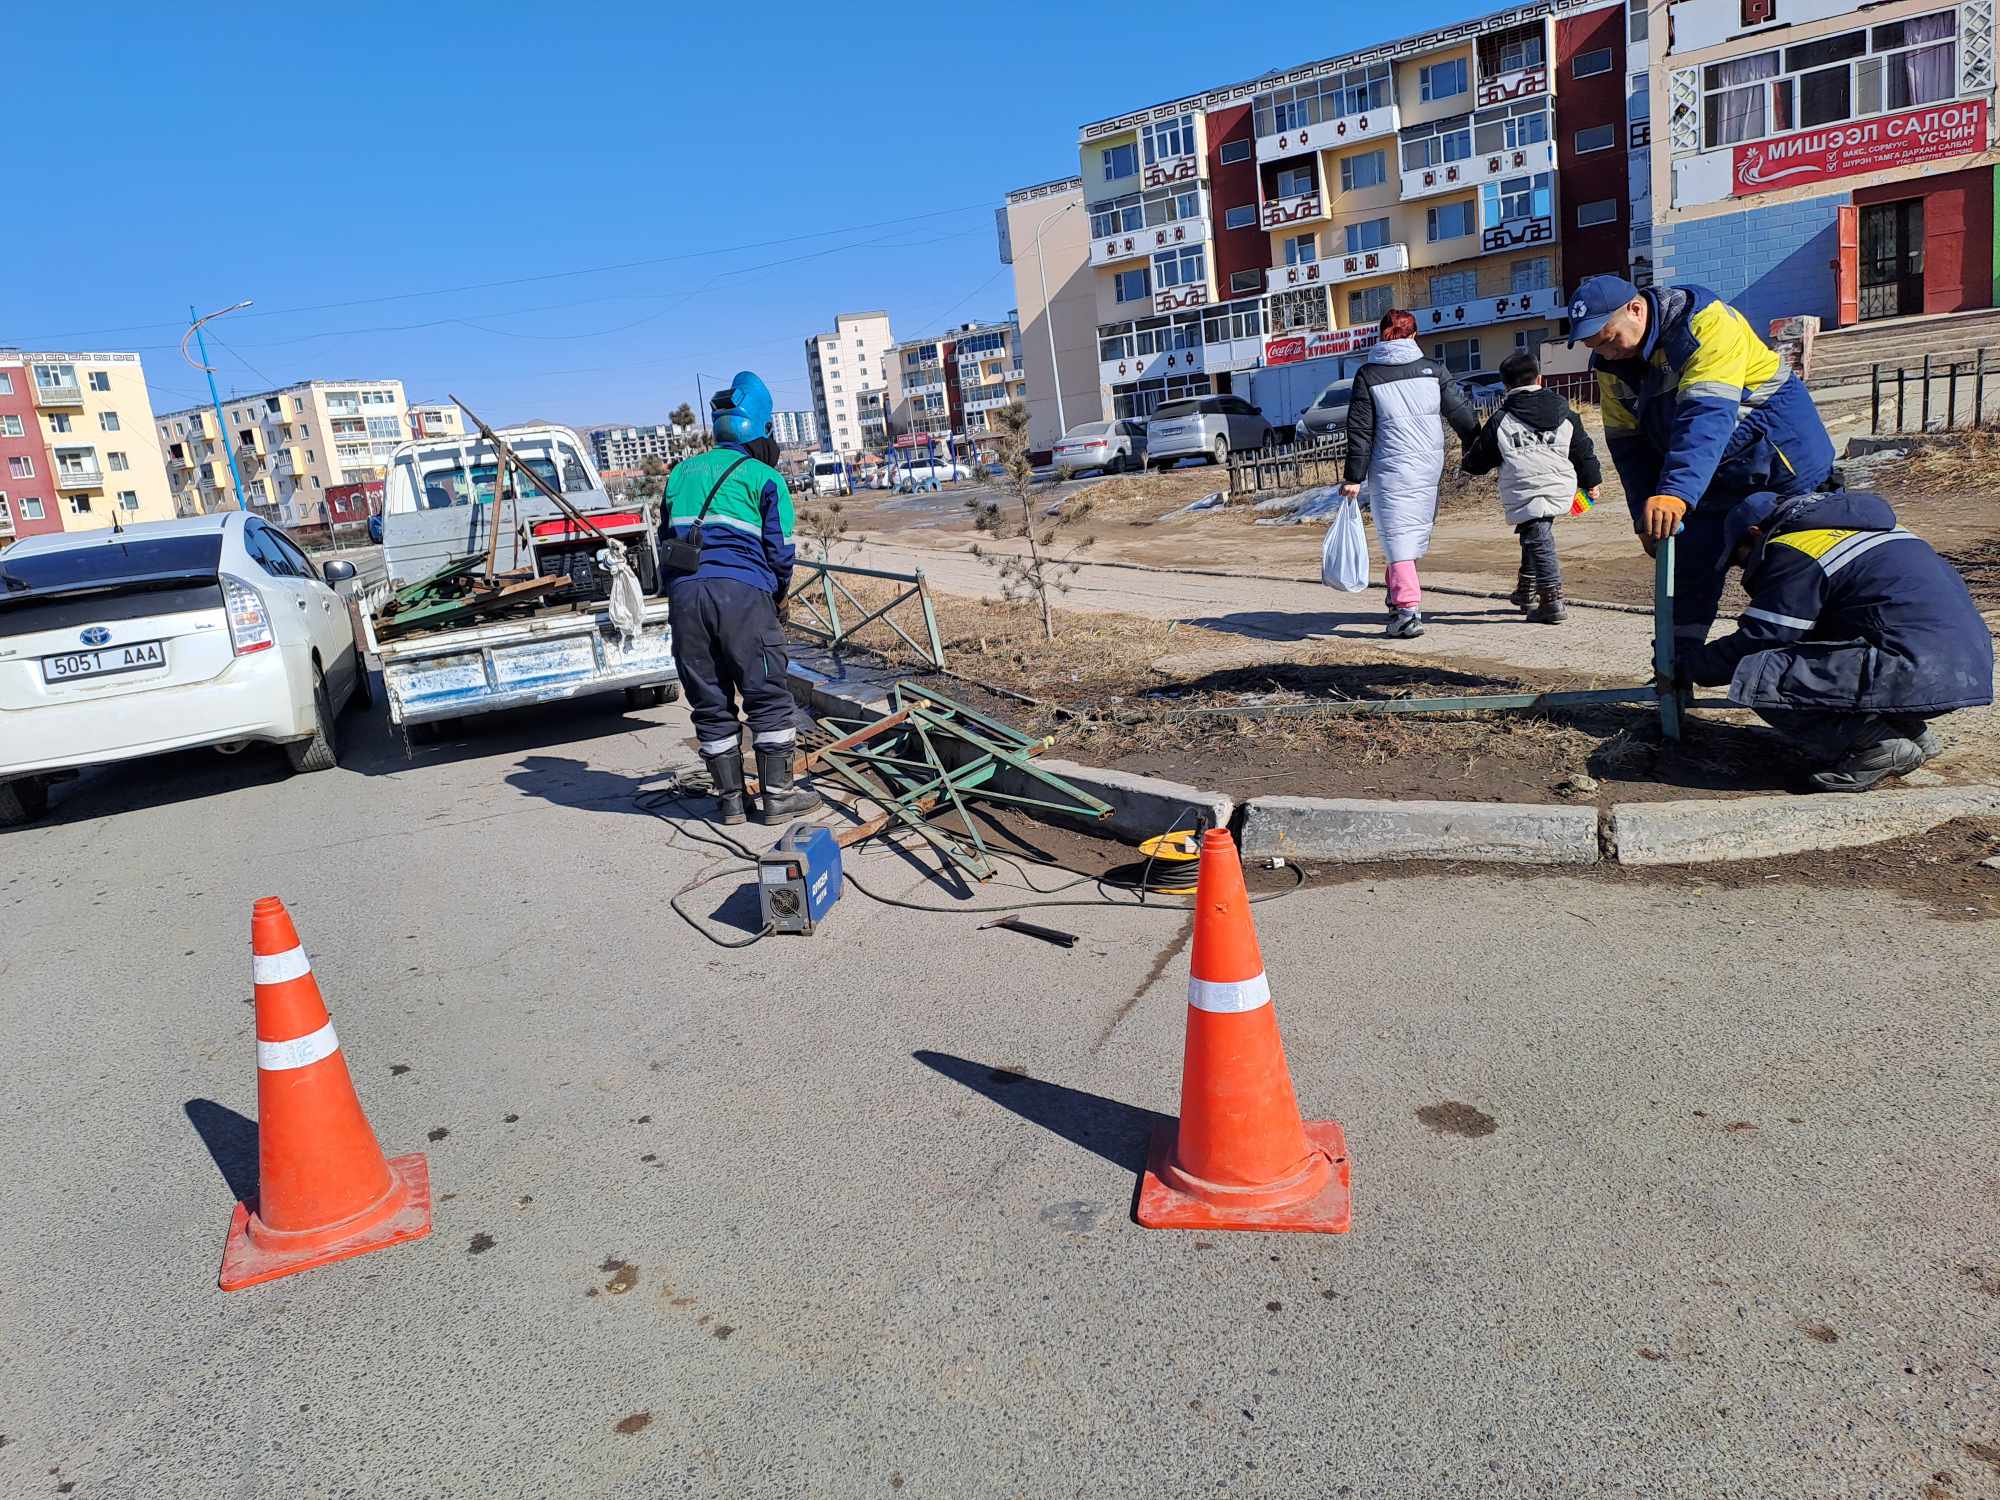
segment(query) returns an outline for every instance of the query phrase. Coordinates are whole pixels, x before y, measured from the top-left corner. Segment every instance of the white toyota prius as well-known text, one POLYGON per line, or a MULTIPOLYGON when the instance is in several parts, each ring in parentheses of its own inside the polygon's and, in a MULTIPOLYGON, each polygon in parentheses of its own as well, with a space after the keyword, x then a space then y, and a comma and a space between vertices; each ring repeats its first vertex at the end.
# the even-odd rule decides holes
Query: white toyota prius
POLYGON ((350 702, 371 702, 365 660, 357 650, 346 604, 330 585, 354 576, 352 564, 331 562, 323 573, 286 534, 252 514, 229 512, 105 530, 28 537, 0 554, 0 824, 34 818, 46 809, 48 786, 82 768, 200 746, 232 751, 254 742, 283 744, 295 771, 328 770, 337 760, 336 714, 350 702))

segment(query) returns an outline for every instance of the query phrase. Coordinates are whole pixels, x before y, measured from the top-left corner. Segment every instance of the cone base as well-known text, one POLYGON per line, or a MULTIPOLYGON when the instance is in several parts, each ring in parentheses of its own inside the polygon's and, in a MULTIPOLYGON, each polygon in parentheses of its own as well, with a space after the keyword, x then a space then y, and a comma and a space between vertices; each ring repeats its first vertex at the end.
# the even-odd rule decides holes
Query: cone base
POLYGON ((237 1203, 227 1236, 219 1283, 223 1291, 240 1289, 428 1235, 431 1228, 431 1202, 427 1159, 422 1152, 388 1160, 387 1166, 404 1202, 394 1214, 344 1239, 308 1250, 274 1251, 258 1247, 249 1236, 251 1210, 245 1203, 237 1203))
POLYGON ((1221 1208, 1174 1188, 1164 1176, 1178 1137, 1178 1121, 1168 1121, 1155 1129, 1135 1216, 1142 1227, 1289 1232, 1345 1233, 1350 1229, 1351 1207, 1350 1171, 1343 1131, 1335 1121, 1303 1123, 1308 1144, 1327 1159, 1332 1171, 1327 1185, 1315 1196, 1289 1206, 1246 1209, 1221 1208))

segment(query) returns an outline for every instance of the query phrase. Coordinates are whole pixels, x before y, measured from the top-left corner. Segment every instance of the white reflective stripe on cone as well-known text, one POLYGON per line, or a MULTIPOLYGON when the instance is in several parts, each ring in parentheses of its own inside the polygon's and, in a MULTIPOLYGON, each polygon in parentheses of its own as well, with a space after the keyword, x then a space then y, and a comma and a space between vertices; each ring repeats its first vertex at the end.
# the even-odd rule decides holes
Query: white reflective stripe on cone
POLYGON ((338 1042, 333 1023, 329 1021, 313 1033, 285 1041, 257 1040, 258 1068, 268 1071, 283 1071, 308 1066, 338 1051, 338 1042))
POLYGON ((282 953, 266 955, 253 953, 253 984, 275 984, 303 977, 311 972, 309 961, 302 947, 295 947, 282 953))
POLYGON ((1270 994, 1266 974, 1260 973, 1252 978, 1241 981, 1213 981, 1190 977, 1189 1002, 1194 1008, 1217 1013, 1232 1013, 1252 1011, 1270 1003, 1270 994))

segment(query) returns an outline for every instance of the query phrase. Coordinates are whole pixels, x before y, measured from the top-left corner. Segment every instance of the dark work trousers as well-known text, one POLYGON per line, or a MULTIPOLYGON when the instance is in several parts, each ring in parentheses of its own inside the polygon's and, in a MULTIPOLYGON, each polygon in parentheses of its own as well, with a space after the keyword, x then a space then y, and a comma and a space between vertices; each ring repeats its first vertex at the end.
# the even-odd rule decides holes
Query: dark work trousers
POLYGON ((1917 739, 1923 732, 1930 715, 1902 715, 1867 712, 1841 712, 1757 707, 1754 712, 1789 741, 1811 763, 1832 767, 1851 755, 1889 739, 1917 739))
POLYGON ((1560 593, 1562 581, 1554 534, 1554 518, 1545 517, 1522 523, 1515 528, 1521 543, 1521 571, 1530 581, 1531 588, 1542 593, 1560 593))
POLYGON ((786 685, 788 653, 771 594, 733 579, 689 577, 669 585, 673 655, 703 755, 714 755, 739 747, 741 731, 736 705, 739 695, 757 748, 789 747, 795 740, 795 703, 786 685))

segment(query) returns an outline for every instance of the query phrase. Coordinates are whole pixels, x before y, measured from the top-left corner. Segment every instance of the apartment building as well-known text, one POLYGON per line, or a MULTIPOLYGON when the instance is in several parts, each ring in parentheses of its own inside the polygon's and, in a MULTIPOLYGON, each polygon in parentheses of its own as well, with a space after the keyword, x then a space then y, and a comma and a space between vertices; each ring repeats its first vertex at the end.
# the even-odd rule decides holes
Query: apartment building
POLYGON ((1993 101, 1997 68, 1993 0, 1896 0, 1859 6, 1850 0, 1651 0, 1647 25, 1651 58, 1649 182, 1654 273, 1663 280, 1701 283, 1732 299, 1757 323, 1798 314, 1815 314, 1827 325, 2000 306, 1993 101))
POLYGON ((888 358, 889 384, 885 394, 893 430, 891 440, 940 440, 963 429, 960 402, 960 371, 956 362, 954 340, 948 337, 911 340, 891 345, 888 358))
POLYGON ((222 405, 226 436, 218 432, 212 405, 162 414, 156 424, 176 510, 181 514, 198 514, 236 506, 229 459, 233 452, 248 506, 286 525, 324 520, 326 488, 381 478, 396 447, 409 436, 406 399, 401 381, 379 379, 352 381, 306 381, 274 390, 226 398, 222 405))
POLYGON ((861 447, 864 452, 877 452, 889 446, 893 438, 892 414, 894 405, 888 385, 861 389, 857 399, 861 447))
POLYGON ((453 402, 439 403, 412 403, 406 408, 411 437, 433 438, 463 436, 469 431, 459 407, 453 402))
POLYGON ((1026 400, 1026 378, 1019 320, 1017 312, 1004 322, 963 324, 953 340, 953 361, 956 366, 960 421, 957 430, 973 438, 999 430, 995 414, 1013 402, 1026 400))
POLYGON ((772 421, 772 436, 781 448, 817 449, 820 430, 815 412, 801 409, 774 411, 772 421))
POLYGON ((809 336, 804 345, 816 426, 825 450, 847 455, 857 453, 863 446, 860 396, 863 391, 879 391, 890 385, 889 352, 894 341, 889 315, 884 310, 837 314, 833 332, 809 336))
POLYGON ((174 514, 165 469, 153 435, 154 420, 140 357, 133 353, 9 353, 0 354, 0 516, 0 543, 39 532, 84 530, 169 518, 174 514))
POLYGON ((1023 187, 1009 192, 997 216, 1000 262, 1013 267, 1032 449, 1040 455, 1050 452, 1070 424, 1099 419, 1104 399, 1099 377, 1095 281, 1090 259, 1091 237, 1081 175, 1023 187))
POLYGON ((595 428, 588 433, 599 472, 640 470, 648 458, 656 458, 666 465, 670 465, 707 445, 707 438, 700 428, 676 428, 664 423, 646 426, 595 428))

